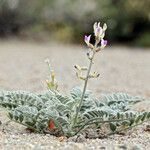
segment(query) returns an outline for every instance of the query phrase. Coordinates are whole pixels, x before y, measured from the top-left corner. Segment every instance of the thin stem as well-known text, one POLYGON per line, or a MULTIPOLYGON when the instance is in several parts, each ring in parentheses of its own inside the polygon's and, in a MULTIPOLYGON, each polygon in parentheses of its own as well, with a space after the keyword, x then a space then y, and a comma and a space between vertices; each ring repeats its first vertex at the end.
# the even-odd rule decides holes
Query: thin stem
MULTIPOLYGON (((79 105, 79 106, 76 111, 75 119, 74 120, 74 124, 76 124, 77 119, 79 111, 80 111, 83 101, 86 90, 89 77, 89 76, 93 62, 93 57, 94 59, 95 52, 93 52, 93 54, 90 60, 89 67, 88 68, 86 77, 84 85, 83 91, 79 105)), ((96 45, 95 46, 96 48, 96 45)))

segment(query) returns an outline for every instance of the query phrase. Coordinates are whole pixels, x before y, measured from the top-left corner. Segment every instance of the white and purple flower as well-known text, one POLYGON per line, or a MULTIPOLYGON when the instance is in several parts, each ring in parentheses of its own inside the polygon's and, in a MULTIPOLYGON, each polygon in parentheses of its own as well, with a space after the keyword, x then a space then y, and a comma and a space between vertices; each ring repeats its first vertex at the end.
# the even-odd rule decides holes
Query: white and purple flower
POLYGON ((103 39, 101 41, 101 48, 103 49, 108 43, 108 41, 103 39))
POLYGON ((94 31, 95 37, 99 37, 102 33, 102 27, 100 27, 100 22, 96 23, 98 22, 95 22, 93 27, 94 29, 94 31))
POLYGON ((85 34, 84 40, 88 47, 92 49, 95 47, 90 43, 91 35, 87 36, 85 34))
POLYGON ((91 35, 87 36, 85 34, 84 40, 87 45, 89 45, 90 41, 91 35))
POLYGON ((94 30, 94 32, 95 36, 98 41, 96 42, 99 42, 101 38, 102 39, 103 39, 105 35, 105 30, 107 29, 107 25, 105 24, 103 25, 103 29, 100 25, 100 22, 97 23, 96 21, 93 26, 94 30))

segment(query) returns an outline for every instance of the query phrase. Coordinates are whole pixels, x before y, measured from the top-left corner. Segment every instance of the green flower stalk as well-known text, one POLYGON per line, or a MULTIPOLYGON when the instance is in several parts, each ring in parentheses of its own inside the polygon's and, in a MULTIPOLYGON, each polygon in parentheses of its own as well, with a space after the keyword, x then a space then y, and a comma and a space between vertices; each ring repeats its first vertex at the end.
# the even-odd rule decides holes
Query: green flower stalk
POLYGON ((58 88, 58 84, 55 78, 55 74, 54 70, 51 70, 51 68, 50 64, 49 59, 46 59, 45 62, 47 63, 50 73, 50 79, 48 80, 46 80, 47 88, 49 90, 55 91, 56 90, 57 92, 58 88))
POLYGON ((91 74, 91 70, 95 54, 103 49, 104 49, 107 44, 107 40, 104 40, 105 32, 107 28, 107 26, 105 23, 102 28, 100 25, 100 22, 96 22, 93 26, 94 30, 95 40, 95 45, 91 44, 90 41, 91 35, 87 36, 85 34, 84 40, 90 50, 87 54, 87 56, 89 60, 89 66, 85 69, 84 68, 77 65, 74 67, 77 69, 77 73, 76 73, 78 78, 84 80, 84 85, 82 94, 81 99, 79 103, 79 106, 77 108, 74 120, 74 126, 77 122, 78 114, 79 114, 83 101, 85 94, 87 86, 88 80, 91 78, 95 78, 99 77, 99 74, 95 72, 91 74), (86 77, 83 77, 82 75, 82 71, 85 71, 86 70, 87 72, 86 77), (101 43, 101 46, 98 46, 99 43, 101 43))

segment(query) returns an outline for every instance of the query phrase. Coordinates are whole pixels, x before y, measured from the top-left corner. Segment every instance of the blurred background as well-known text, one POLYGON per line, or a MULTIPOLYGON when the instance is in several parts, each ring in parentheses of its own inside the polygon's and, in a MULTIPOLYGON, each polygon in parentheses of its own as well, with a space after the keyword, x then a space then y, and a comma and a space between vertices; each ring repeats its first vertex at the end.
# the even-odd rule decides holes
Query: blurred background
POLYGON ((11 36, 33 39, 55 40, 67 43, 74 43, 81 44, 84 34, 91 33, 91 25, 96 21, 106 22, 108 26, 107 37, 110 44, 114 43, 121 44, 126 44, 136 46, 150 47, 149 39, 150 39, 150 0, 0 0, 0 38, 7 38, 11 36))
POLYGON ((105 39, 108 39, 108 45, 95 59, 95 63, 92 71, 96 71, 100 73, 100 78, 94 80, 90 80, 88 88, 93 90, 98 95, 104 92, 121 91, 135 94, 139 94, 150 97, 150 44, 150 0, 0 0, 0 90, 25 90, 29 91, 40 92, 46 89, 45 79, 49 78, 49 74, 47 66, 44 62, 45 58, 49 58, 53 69, 55 70, 59 86, 62 91, 67 91, 77 85, 84 85, 75 75, 74 65, 87 66, 88 61, 86 55, 86 51, 87 49, 83 39, 85 34, 91 34, 93 31, 93 23, 99 20, 102 24, 106 22, 108 26, 105 39))

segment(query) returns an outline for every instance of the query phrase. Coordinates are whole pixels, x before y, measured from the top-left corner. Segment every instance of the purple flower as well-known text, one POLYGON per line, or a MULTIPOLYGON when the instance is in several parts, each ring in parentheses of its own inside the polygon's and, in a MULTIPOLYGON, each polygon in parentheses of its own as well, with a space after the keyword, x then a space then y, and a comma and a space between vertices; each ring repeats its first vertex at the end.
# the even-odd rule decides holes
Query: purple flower
POLYGON ((85 34, 84 40, 87 45, 90 49, 93 49, 94 47, 90 42, 91 35, 87 36, 85 34))
POLYGON ((101 39, 103 39, 105 35, 105 30, 107 29, 107 25, 105 23, 102 28, 100 25, 100 22, 95 22, 93 26, 94 30, 94 33, 98 43, 99 43, 101 39))
POLYGON ((92 35, 86 36, 85 34, 84 40, 87 45, 89 45, 90 40, 91 36, 92 35))
POLYGON ((100 37, 101 33, 102 35, 103 30, 101 26, 100 27, 100 22, 97 23, 96 21, 93 27, 94 29, 94 33, 96 37, 100 37))
POLYGON ((107 45, 108 41, 103 39, 101 41, 101 47, 103 48, 107 45))
POLYGON ((95 35, 96 34, 98 36, 102 34, 102 29, 99 25, 96 29, 95 35))

